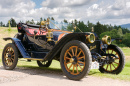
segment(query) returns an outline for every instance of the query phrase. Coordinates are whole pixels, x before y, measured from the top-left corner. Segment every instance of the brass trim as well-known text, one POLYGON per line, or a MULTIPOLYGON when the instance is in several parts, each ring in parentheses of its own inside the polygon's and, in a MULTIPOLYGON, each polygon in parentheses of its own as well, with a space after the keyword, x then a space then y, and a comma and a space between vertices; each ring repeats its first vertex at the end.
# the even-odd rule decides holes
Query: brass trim
POLYGON ((86 38, 89 43, 94 43, 95 41, 95 35, 92 33, 89 34, 91 35, 86 35, 86 38), (93 35, 94 36, 94 40, 92 41, 90 40, 90 36, 93 35))
POLYGON ((23 59, 32 60, 36 60, 43 61, 43 59, 39 59, 33 58, 25 58, 23 59))
POLYGON ((106 35, 102 38, 102 42, 105 44, 110 45, 111 43, 111 37, 106 35), (110 43, 108 43, 108 38, 110 38, 110 43))
POLYGON ((90 46, 90 50, 89 48, 90 51, 96 48, 96 44, 95 46, 90 46))
POLYGON ((47 42, 48 41, 53 41, 52 38, 53 38, 53 34, 51 30, 52 29, 48 29, 48 33, 46 33, 47 42))

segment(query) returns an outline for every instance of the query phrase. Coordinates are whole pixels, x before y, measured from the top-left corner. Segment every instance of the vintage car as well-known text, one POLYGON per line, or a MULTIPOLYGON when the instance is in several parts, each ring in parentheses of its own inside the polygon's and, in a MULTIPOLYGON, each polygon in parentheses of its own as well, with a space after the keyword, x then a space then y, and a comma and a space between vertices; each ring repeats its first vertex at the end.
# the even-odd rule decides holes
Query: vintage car
MULTIPOLYGON (((114 45, 111 44, 111 37, 106 35, 100 40, 94 31, 90 32, 77 32, 63 31, 59 29, 55 29, 50 27, 50 23, 54 24, 48 18, 47 21, 43 21, 42 20, 41 25, 32 25, 23 23, 19 23, 17 26, 18 32, 14 37, 14 38, 9 37, 7 38, 3 38, 5 41, 10 40, 12 40, 12 43, 7 44, 3 49, 2 58, 3 65, 6 70, 11 70, 15 68, 17 64, 18 60, 18 58, 23 58, 29 60, 27 61, 36 60, 39 67, 48 67, 50 66, 53 59, 60 61, 61 68, 64 74, 68 78, 72 80, 79 80, 81 79, 88 74, 91 68, 92 63, 95 62, 97 63, 99 70, 101 73, 105 73, 118 74, 123 70, 125 62, 125 57, 122 51, 118 46, 114 45)), ((74 25, 73 25, 75 29, 80 29, 74 25)))

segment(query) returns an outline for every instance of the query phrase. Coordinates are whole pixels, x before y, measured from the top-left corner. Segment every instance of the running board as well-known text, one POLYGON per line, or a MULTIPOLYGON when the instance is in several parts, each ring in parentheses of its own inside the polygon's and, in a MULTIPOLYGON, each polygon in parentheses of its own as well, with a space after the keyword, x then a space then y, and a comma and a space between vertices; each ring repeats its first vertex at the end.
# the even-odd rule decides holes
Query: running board
POLYGON ((43 59, 39 58, 23 58, 29 60, 34 60, 43 61, 43 59))

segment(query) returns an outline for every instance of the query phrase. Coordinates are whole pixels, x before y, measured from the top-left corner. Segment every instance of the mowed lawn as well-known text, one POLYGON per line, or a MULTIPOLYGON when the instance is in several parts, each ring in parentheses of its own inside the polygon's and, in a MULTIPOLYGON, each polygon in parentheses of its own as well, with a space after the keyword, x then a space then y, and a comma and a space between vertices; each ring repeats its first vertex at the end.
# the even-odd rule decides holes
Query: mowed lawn
MULTIPOLYGON (((101 77, 101 78, 105 77, 110 78, 123 80, 130 81, 130 52, 129 54, 130 48, 124 48, 126 47, 120 49, 124 50, 123 51, 126 57, 126 62, 125 67, 121 73, 119 75, 107 74, 99 73, 101 72, 97 69, 94 69, 90 70, 90 71, 89 75, 92 76, 101 77)), ((19 59, 18 63, 18 67, 22 67, 33 68, 47 70, 56 71, 60 71, 61 73, 60 63, 57 61, 53 60, 53 61, 50 67, 48 68, 39 68, 36 62, 36 61, 27 62, 25 59, 19 59)), ((12 37, 17 33, 17 29, 16 28, 12 28, 12 29, 9 33, 8 28, 0 27, 0 57, 1 55, 0 60, 0 65, 2 65, 1 60, 2 55, 2 51, 4 47, 7 43, 11 43, 11 41, 3 41, 3 38, 6 37, 12 37)))

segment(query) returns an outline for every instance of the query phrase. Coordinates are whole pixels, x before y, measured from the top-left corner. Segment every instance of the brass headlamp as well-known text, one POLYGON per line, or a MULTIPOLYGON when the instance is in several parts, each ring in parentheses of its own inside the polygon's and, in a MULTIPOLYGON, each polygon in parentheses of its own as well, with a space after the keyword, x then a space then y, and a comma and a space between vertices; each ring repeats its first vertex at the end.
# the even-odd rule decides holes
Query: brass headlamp
POLYGON ((94 43, 95 39, 95 35, 92 33, 89 34, 91 35, 87 35, 86 38, 89 43, 94 43))
POLYGON ((52 41, 53 35, 52 31, 50 30, 52 29, 48 29, 48 33, 46 33, 47 42, 48 41, 52 41))
POLYGON ((106 35, 102 38, 102 42, 105 44, 110 45, 111 43, 111 37, 106 35))

